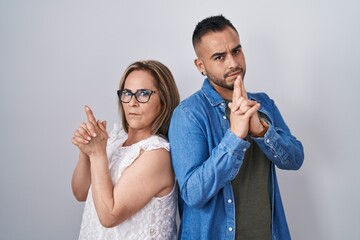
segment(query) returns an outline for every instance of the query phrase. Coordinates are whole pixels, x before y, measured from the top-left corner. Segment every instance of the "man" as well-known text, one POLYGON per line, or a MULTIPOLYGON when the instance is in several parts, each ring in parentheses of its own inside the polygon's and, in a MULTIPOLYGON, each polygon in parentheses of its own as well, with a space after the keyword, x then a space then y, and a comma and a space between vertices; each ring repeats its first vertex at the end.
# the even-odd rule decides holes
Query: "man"
POLYGON ((207 18, 198 23, 193 34, 193 44, 197 57, 195 64, 197 68, 206 78, 201 89, 185 100, 175 109, 169 129, 169 137, 171 148, 172 162, 180 189, 179 208, 181 221, 179 239, 252 239, 290 239, 290 236, 281 199, 274 166, 282 169, 296 170, 301 167, 304 157, 302 144, 291 133, 274 102, 264 93, 246 93, 243 80, 247 69, 238 32, 228 19, 221 15, 207 18))

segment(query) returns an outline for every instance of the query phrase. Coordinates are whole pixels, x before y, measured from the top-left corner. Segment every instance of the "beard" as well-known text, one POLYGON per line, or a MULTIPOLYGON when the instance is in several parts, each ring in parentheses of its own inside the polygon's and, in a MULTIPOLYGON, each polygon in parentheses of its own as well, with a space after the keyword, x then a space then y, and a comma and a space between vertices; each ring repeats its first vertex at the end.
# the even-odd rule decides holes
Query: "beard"
POLYGON ((222 78, 217 77, 206 70, 208 79, 214 84, 218 86, 229 90, 233 90, 234 88, 234 81, 230 83, 228 83, 224 80, 227 78, 231 75, 237 72, 242 75, 243 82, 245 76, 246 70, 240 67, 236 68, 236 69, 226 72, 222 78))

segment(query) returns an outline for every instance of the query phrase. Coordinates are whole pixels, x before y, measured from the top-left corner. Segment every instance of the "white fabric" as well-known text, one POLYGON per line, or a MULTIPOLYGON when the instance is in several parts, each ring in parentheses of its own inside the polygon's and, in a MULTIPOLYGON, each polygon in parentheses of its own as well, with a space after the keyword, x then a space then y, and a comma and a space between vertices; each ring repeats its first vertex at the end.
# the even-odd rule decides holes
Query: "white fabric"
MULTIPOLYGON (((175 185, 172 190, 168 195, 161 197, 155 197, 143 208, 118 226, 111 228, 104 228, 99 221, 93 201, 91 187, 85 205, 80 232, 79 240, 101 240, 124 239, 134 240, 143 239, 176 239, 176 222, 177 198, 177 193, 175 185)), ((153 136, 127 147, 121 147, 128 135, 116 124, 114 130, 110 133, 110 137, 108 141, 107 150, 109 162, 109 167, 113 183, 116 183, 121 176, 122 172, 136 160, 142 150, 147 151, 155 149, 163 148, 169 151, 169 143, 164 139, 158 136, 153 136)))

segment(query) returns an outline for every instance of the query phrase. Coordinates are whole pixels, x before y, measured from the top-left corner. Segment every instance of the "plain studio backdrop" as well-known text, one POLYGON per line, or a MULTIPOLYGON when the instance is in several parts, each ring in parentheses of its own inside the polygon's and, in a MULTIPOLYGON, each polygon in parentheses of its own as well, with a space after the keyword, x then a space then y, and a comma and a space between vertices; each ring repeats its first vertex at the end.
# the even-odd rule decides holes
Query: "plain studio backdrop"
POLYGON ((72 134, 82 121, 86 120, 83 108, 85 104, 91 106, 97 118, 108 121, 108 131, 114 123, 119 122, 116 91, 120 77, 127 66, 135 60, 144 59, 158 59, 172 70, 183 100, 202 86, 203 78, 193 64, 195 55, 190 41, 194 27, 203 18, 220 13, 231 20, 239 32, 247 63, 246 87, 249 92, 265 91, 274 99, 293 134, 302 141, 305 149, 305 163, 299 171, 287 171, 277 170, 284 204, 293 239, 360 239, 360 185, 359 128, 360 110, 359 106, 360 74, 360 2, 356 0, 331 1, 327 0, 221 1, 202 0, 198 1, 94 1, 0 0, 0 144, 0 239, 50 239, 54 240, 77 239, 84 204, 76 201, 71 192, 71 176, 77 160, 78 150, 71 143, 72 134))

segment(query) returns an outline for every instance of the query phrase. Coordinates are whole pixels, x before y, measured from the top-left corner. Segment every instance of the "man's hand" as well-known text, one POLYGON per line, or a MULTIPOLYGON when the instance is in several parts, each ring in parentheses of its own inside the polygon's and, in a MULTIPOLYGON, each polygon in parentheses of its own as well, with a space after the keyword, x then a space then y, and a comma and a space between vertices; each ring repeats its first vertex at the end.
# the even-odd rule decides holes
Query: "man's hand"
MULTIPOLYGON (((250 123, 250 119, 256 117, 258 118, 257 114, 260 104, 254 101, 248 99, 247 94, 240 74, 236 79, 234 83, 233 97, 231 103, 229 103, 229 107, 231 111, 230 114, 230 128, 233 133, 239 137, 244 139, 247 135, 251 127, 250 123)), ((260 119, 259 122, 261 125, 260 119)))

